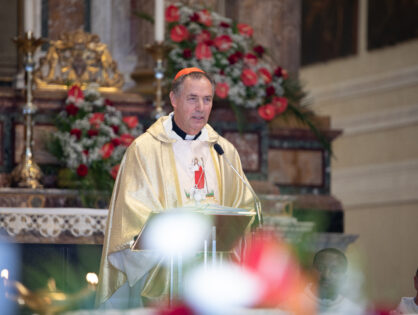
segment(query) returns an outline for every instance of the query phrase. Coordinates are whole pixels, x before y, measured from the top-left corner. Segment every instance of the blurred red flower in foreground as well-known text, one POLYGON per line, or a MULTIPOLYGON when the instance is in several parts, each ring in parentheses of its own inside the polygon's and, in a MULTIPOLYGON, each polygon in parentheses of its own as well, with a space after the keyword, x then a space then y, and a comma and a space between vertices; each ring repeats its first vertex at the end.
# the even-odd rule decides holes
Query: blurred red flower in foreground
POLYGON ((249 247, 245 254, 244 259, 243 266, 251 271, 259 278, 262 285, 259 289, 261 290, 260 299, 257 305, 259 307, 277 307, 283 310, 288 310, 292 314, 302 315, 303 314, 315 314, 314 309, 315 305, 307 305, 307 303, 302 303, 305 289, 308 284, 307 277, 303 274, 298 262, 291 250, 287 245, 272 234, 263 232, 257 235, 249 241, 249 247))

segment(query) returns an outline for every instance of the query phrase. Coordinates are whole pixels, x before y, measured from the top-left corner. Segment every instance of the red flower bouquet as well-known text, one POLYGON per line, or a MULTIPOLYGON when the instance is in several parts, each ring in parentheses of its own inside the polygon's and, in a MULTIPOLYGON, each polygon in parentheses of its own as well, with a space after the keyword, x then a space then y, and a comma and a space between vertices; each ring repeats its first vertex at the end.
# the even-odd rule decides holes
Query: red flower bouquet
POLYGON ((230 19, 198 6, 189 6, 183 3, 177 3, 167 7, 165 15, 169 31, 167 41, 173 48, 168 56, 167 69, 167 80, 171 79, 180 69, 187 67, 198 67, 211 74, 217 83, 216 88, 216 96, 227 101, 236 108, 260 108, 259 112, 261 117, 266 120, 271 120, 277 115, 285 113, 289 108, 295 109, 304 95, 299 85, 290 85, 286 71, 280 67, 274 67, 265 59, 266 49, 254 41, 252 28, 249 24, 236 23, 230 19), (287 99, 286 105, 282 99, 287 99), (278 103, 277 98, 282 100, 278 103))
POLYGON ((75 187, 83 191, 96 190, 103 191, 110 193, 116 177, 120 162, 126 149, 136 137, 142 133, 142 126, 135 115, 123 117, 110 101, 102 99, 99 93, 94 87, 90 87, 83 91, 75 84, 69 89, 65 107, 57 116, 56 125, 58 132, 54 133, 50 142, 49 149, 69 171, 75 187))

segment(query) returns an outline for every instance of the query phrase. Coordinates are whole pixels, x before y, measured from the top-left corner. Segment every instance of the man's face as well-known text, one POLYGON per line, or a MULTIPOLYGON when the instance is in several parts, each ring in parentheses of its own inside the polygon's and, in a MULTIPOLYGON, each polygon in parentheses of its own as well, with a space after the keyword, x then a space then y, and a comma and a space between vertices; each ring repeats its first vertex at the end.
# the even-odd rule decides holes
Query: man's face
POLYGON ((319 277, 319 289, 321 298, 335 299, 338 293, 341 282, 345 275, 344 261, 338 254, 327 252, 325 252, 320 254, 317 258, 314 267, 318 271, 319 277))
POLYGON ((207 123, 211 111, 213 96, 212 91, 212 86, 210 82, 207 78, 203 77, 199 79, 194 79, 187 77, 184 81, 181 89, 179 95, 175 95, 172 91, 170 94, 171 103, 174 109, 174 118, 177 125, 185 132, 190 135, 196 135, 207 123))

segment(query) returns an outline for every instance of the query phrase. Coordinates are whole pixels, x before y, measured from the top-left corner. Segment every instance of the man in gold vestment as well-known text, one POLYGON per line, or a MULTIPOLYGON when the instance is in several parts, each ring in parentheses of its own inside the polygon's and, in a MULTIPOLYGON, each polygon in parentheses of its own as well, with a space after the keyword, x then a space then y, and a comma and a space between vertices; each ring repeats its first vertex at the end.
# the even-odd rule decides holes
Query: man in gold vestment
POLYGON ((227 163, 216 152, 213 146, 217 143, 223 148, 225 155, 243 177, 245 177, 237 151, 231 143, 213 130, 207 123, 211 111, 214 92, 214 83, 208 75, 198 68, 186 68, 179 72, 174 79, 170 99, 174 112, 157 120, 146 132, 135 140, 126 151, 115 183, 110 204, 101 262, 99 283, 96 300, 104 308, 125 308, 141 306, 143 301, 148 302, 158 301, 167 297, 168 292, 169 276, 165 269, 160 267, 162 259, 155 254, 142 251, 136 252, 130 251, 130 243, 141 231, 151 212, 159 212, 171 208, 181 207, 189 203, 200 202, 238 208, 244 208, 255 212, 253 194, 242 182, 227 163), (195 174, 194 168, 196 158, 205 169, 201 173, 205 177, 198 188, 195 184, 195 174))

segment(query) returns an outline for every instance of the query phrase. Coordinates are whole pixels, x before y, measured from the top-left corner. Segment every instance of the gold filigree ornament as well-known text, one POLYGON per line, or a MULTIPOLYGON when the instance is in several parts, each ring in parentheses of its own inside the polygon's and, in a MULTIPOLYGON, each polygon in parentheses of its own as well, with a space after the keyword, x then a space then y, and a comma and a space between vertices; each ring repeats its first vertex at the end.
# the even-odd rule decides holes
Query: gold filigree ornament
POLYGON ((8 279, 9 273, 7 269, 3 269, 1 272, 1 279, 3 281, 5 297, 16 302, 20 305, 28 307, 31 310, 41 315, 52 315, 63 312, 72 308, 82 301, 85 300, 94 294, 96 290, 98 282, 98 276, 94 273, 88 273, 86 276, 87 286, 86 286, 78 292, 70 294, 57 290, 54 278, 49 278, 46 289, 40 289, 36 291, 31 291, 23 284, 17 281, 8 279))
POLYGON ((123 75, 118 71, 116 61, 113 60, 106 44, 102 43, 98 35, 87 33, 82 30, 78 30, 73 32, 64 32, 60 35, 60 39, 55 41, 50 41, 50 46, 46 55, 40 59, 39 67, 34 71, 34 78, 36 86, 41 89, 67 89, 69 84, 77 84, 84 87, 91 83, 95 83, 99 85, 99 90, 103 92, 116 92, 120 90, 124 83, 123 75))

